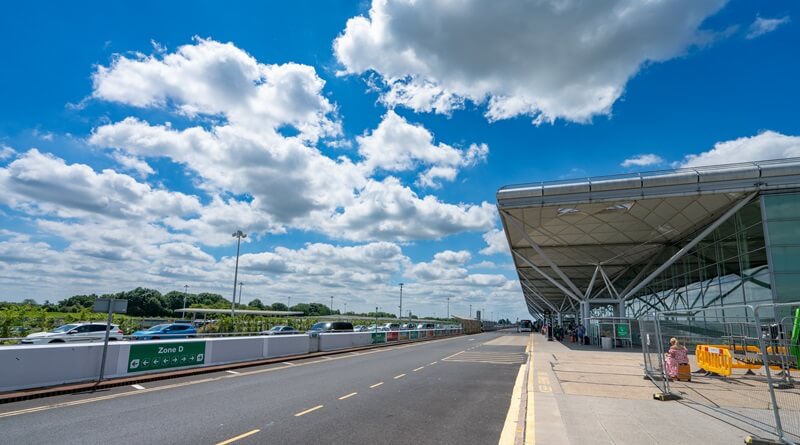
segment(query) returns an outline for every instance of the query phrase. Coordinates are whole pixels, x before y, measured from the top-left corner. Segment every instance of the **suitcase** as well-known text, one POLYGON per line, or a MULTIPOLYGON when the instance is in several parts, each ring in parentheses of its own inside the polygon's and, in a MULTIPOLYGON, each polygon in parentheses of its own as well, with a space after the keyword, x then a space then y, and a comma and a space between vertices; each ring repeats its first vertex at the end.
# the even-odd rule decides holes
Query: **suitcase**
POLYGON ((678 372, 676 380, 680 381, 684 381, 688 382, 691 381, 691 369, 689 364, 678 364, 678 372))

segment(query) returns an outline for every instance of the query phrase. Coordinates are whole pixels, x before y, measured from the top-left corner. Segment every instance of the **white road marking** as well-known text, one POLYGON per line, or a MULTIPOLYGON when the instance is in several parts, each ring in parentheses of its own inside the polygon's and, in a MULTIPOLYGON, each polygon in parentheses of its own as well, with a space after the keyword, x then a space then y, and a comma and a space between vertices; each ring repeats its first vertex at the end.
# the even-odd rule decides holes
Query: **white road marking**
POLYGON ((246 433, 239 435, 227 440, 217 443, 217 445, 227 445, 238 440, 248 437, 261 431, 259 430, 261 429, 255 429, 246 433))
POLYGON ((235 375, 239 375, 242 373, 235 371, 231 370, 227 370, 224 372, 235 375))
POLYGON ((339 400, 344 400, 353 396, 357 395, 359 393, 355 392, 352 392, 352 393, 345 395, 341 397, 339 397, 339 400))
POLYGON ((381 382, 374 384, 369 387, 371 388, 375 388, 379 386, 383 385, 384 382, 381 382))
POLYGON ((419 367, 413 370, 413 372, 416 372, 422 369, 424 369, 424 366, 420 366, 422 367, 419 367))
POLYGON ((396 379, 399 379, 404 377, 405 376, 407 375, 405 374, 402 374, 398 375, 392 378, 396 379))
POLYGON ((137 384, 133 384, 132 387, 138 390, 140 390, 147 389, 144 386, 137 384))
POLYGON ((323 405, 318 405, 314 407, 298 413, 294 414, 295 417, 299 417, 309 413, 315 411, 324 407, 323 405))
POLYGON ((289 362, 282 362, 282 364, 285 364, 291 366, 296 366, 296 364, 289 362))

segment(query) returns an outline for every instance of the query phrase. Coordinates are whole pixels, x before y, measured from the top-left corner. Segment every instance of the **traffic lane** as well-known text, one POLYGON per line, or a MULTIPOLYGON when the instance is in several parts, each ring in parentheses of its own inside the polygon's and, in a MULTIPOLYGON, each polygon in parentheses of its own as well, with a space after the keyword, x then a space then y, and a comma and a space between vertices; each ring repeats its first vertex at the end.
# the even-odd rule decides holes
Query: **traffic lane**
MULTIPOLYGON (((141 383, 137 387, 133 384, 101 389, 96 391, 87 391, 44 398, 27 400, 0 405, 0 417, 3 413, 18 410, 62 403, 71 403, 77 400, 91 399, 100 396, 112 395, 129 392, 133 393, 143 388, 169 387, 186 382, 206 381, 211 378, 225 377, 229 374, 244 374, 269 369, 318 363, 322 360, 329 360, 334 357, 367 354, 377 352, 384 352, 391 349, 401 349, 413 344, 407 344, 366 350, 362 351, 324 356, 295 359, 288 361, 231 370, 179 377, 141 383)), ((428 344, 428 342, 419 342, 412 345, 428 344)), ((463 339, 463 337, 445 339, 463 339)))
MULTIPOLYGON (((372 443, 377 441, 390 444, 425 443, 448 444, 481 443, 495 443, 499 440, 516 376, 519 370, 520 363, 451 362, 439 359, 433 364, 429 363, 393 377, 377 388, 359 392, 355 395, 339 401, 321 401, 323 408, 304 415, 302 419, 274 424, 262 430, 265 435, 255 434, 239 443, 262 444, 267 436, 270 443, 282 444, 303 443, 307 444, 326 443, 372 443)), ((524 352, 524 347, 512 348, 503 347, 504 351, 524 352)), ((495 347, 488 353, 496 353, 495 347)))
POLYGON ((206 383, 147 393, 143 391, 125 397, 1 419, 0 426, 11 443, 43 443, 57 440, 62 443, 83 443, 87 440, 101 442, 113 437, 122 443, 139 441, 143 430, 155 435, 154 439, 164 442, 182 443, 193 439, 204 443, 249 431, 253 412, 257 412, 266 426, 277 419, 285 419, 293 413, 318 405, 320 399, 330 399, 343 388, 358 387, 361 383, 383 378, 399 369, 408 369, 408 364, 437 359, 463 347, 467 343, 463 337, 446 340, 374 350, 381 353, 365 353, 348 357, 339 356, 320 360, 314 364, 276 369, 271 372, 254 372, 238 376, 224 377, 206 383))

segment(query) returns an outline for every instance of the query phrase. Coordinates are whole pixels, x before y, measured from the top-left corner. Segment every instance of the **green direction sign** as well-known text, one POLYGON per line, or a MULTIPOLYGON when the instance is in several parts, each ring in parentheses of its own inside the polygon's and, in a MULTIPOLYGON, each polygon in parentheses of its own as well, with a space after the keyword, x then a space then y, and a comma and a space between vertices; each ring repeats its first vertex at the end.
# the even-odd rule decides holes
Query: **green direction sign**
POLYGON ((372 342, 373 344, 384 343, 386 342, 386 333, 384 332, 376 332, 372 333, 372 342))
POLYGON ((615 325, 616 329, 616 337, 619 338, 627 338, 630 336, 629 325, 627 324, 621 324, 621 323, 615 325))
POLYGON ((139 372, 170 368, 194 366, 205 363, 205 341, 201 342, 178 342, 151 344, 137 344, 131 345, 128 360, 128 372, 139 372))

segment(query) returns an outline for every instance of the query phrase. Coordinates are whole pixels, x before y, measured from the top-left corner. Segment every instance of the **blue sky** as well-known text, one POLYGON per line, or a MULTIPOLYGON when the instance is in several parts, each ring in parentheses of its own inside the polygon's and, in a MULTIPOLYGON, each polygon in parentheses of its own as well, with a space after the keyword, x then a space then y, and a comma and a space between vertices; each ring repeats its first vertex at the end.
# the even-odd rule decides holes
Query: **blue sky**
POLYGON ((605 4, 492 2, 421 4, 393 2, 90 2, 70 6, 59 2, 4 3, 0 8, 0 45, 4 60, 0 83, 0 299, 58 299, 75 293, 110 292, 142 285, 168 291, 189 284, 192 291, 231 292, 235 246, 229 234, 240 228, 250 235, 242 250, 243 300, 327 302, 333 294, 336 308, 397 310, 398 282, 406 282, 404 307, 422 315, 444 314, 450 296, 452 313, 467 314, 469 305, 514 318, 527 315, 494 210, 494 191, 505 184, 800 155, 797 4, 793 2, 691 1, 640 3, 619 0, 605 4))

